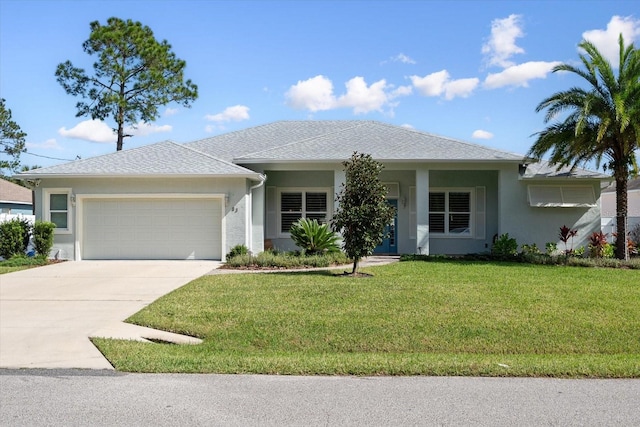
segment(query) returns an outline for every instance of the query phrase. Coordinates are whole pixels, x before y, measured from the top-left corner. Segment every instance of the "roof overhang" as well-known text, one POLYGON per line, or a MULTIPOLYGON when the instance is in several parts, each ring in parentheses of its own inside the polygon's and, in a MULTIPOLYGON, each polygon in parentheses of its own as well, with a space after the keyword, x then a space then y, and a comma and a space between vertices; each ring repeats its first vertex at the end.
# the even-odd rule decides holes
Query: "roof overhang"
POLYGON ((85 179, 98 179, 102 178, 115 179, 156 179, 169 178, 173 179, 200 178, 241 178, 253 180, 262 181, 266 179, 263 174, 257 173, 235 174, 75 174, 66 173, 62 174, 17 174, 12 177, 22 180, 33 180, 59 178, 57 179, 76 179, 80 178, 85 179))

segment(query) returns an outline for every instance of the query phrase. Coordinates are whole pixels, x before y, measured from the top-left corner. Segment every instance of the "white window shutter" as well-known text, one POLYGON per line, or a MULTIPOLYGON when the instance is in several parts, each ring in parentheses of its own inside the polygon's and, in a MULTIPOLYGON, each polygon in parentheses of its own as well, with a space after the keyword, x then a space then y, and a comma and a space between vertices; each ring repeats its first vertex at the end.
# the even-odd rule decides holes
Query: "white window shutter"
POLYGON ((475 239, 486 239, 486 187, 480 186, 476 188, 476 201, 475 224, 475 239))
POLYGON ((275 238, 277 234, 277 194, 275 186, 268 186, 266 189, 266 234, 265 232, 267 238, 275 238))

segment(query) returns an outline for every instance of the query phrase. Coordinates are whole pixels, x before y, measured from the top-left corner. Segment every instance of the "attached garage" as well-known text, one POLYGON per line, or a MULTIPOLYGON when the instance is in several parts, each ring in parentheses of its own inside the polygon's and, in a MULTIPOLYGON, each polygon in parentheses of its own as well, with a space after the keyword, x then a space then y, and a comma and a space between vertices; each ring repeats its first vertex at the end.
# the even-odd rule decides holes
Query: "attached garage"
POLYGON ((82 259, 173 259, 177 260, 192 259, 200 260, 221 259, 223 240, 222 232, 223 200, 219 198, 198 198, 150 195, 146 197, 141 196, 123 197, 88 197, 79 199, 80 232, 79 241, 81 248, 82 259))

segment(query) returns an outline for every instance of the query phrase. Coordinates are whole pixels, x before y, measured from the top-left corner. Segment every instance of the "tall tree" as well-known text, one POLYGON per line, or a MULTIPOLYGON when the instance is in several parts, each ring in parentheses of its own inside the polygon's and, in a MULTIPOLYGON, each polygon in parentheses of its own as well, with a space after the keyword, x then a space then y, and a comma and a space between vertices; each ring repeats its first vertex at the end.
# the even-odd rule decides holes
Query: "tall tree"
POLYGON ((5 103, 5 99, 0 99, 0 145, 2 156, 0 159, 0 175, 17 170, 20 164, 20 154, 26 152, 25 143, 26 133, 22 131, 17 123, 12 120, 12 115, 11 110, 6 107, 5 103))
POLYGON ((387 188, 379 181, 379 175, 383 168, 382 164, 376 161, 369 155, 355 152, 349 160, 342 163, 345 168, 345 182, 337 195, 338 209, 332 220, 332 229, 342 234, 345 253, 354 260, 352 274, 356 274, 361 259, 372 254, 374 250, 383 240, 386 227, 394 217, 396 209, 387 203, 387 188))
POLYGON ((615 250, 616 258, 628 259, 628 249, 626 244, 627 212, 627 185, 630 175, 638 171, 635 152, 640 146, 640 51, 631 44, 626 47, 621 34, 619 40, 619 60, 617 75, 611 64, 591 42, 584 40, 578 45, 585 53, 580 55, 583 68, 568 64, 562 64, 555 67, 553 72, 569 72, 582 78, 588 84, 587 88, 574 87, 554 94, 542 101, 536 108, 537 113, 546 109, 545 120, 547 124, 562 114, 562 120, 550 124, 542 131, 536 134, 538 138, 527 155, 540 159, 547 152, 551 152, 550 163, 554 165, 575 167, 582 163, 595 160, 598 167, 602 164, 605 170, 612 170, 616 185, 616 219, 618 236, 615 250))
POLYGON ((74 67, 70 61, 59 64, 55 73, 57 80, 68 94, 80 97, 84 100, 77 103, 77 117, 89 116, 93 119, 104 120, 110 116, 117 125, 117 151, 122 150, 124 138, 132 136, 125 133, 125 125, 136 126, 139 121, 152 122, 159 118, 158 107, 175 102, 187 107, 197 98, 197 86, 189 80, 184 81, 184 70, 187 62, 177 59, 166 39, 159 43, 155 38, 151 29, 138 22, 111 17, 107 21, 107 25, 102 25, 97 21, 91 22, 90 26, 91 32, 89 38, 82 45, 85 52, 90 55, 97 55, 97 60, 93 65, 94 73, 91 77, 81 68, 74 67))

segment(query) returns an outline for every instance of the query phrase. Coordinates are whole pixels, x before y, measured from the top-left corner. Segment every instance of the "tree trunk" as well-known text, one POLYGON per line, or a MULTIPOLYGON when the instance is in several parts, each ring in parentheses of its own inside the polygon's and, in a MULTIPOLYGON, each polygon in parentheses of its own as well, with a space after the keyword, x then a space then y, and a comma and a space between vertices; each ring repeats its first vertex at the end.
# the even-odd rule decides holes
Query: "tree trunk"
POLYGON ((354 259, 353 267, 352 271, 352 275, 355 275, 357 272, 359 264, 359 259, 354 259))
POLYGON ((627 242, 627 209, 628 205, 627 182, 627 177, 620 173, 615 173, 616 187, 616 222, 617 234, 615 252, 616 258, 623 260, 628 260, 629 256, 627 242))
POLYGON ((121 151, 123 148, 124 132, 123 125, 122 123, 118 123, 117 142, 117 151, 121 151))

